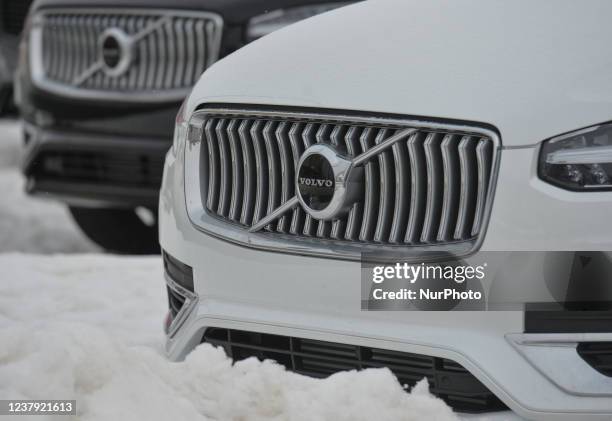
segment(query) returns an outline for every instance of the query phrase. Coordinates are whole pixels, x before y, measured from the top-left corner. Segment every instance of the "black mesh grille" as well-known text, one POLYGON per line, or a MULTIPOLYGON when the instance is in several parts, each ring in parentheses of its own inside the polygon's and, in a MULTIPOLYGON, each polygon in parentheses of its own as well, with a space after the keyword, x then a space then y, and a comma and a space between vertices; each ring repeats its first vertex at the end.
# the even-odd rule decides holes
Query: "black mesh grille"
POLYGON ((36 177, 51 180, 74 182, 108 184, 125 187, 146 187, 158 189, 161 185, 161 181, 163 170, 163 154, 157 156, 135 152, 127 152, 123 151, 118 153, 108 152, 72 151, 48 151, 42 153, 38 158, 32 174, 36 177))
POLYGON ((419 380, 427 377, 431 392, 442 399, 456 410, 463 412, 480 412, 501 410, 506 409, 505 405, 477 379, 459 364, 448 359, 339 343, 335 343, 292 337, 218 328, 208 328, 205 332, 202 342, 223 347, 227 354, 235 361, 254 356, 260 359, 272 359, 283 365, 289 370, 309 376, 320 378, 345 370, 387 367, 395 374, 401 384, 411 387, 419 380))
POLYGON ((5 0, 0 3, 0 11, 2 11, 2 15, 5 32, 12 33, 10 34, 18 35, 22 32, 24 23, 30 6, 33 0, 5 0))
POLYGON ((583 342, 578 345, 577 350, 578 354, 592 367, 599 372, 609 377, 612 377, 612 342, 583 342))

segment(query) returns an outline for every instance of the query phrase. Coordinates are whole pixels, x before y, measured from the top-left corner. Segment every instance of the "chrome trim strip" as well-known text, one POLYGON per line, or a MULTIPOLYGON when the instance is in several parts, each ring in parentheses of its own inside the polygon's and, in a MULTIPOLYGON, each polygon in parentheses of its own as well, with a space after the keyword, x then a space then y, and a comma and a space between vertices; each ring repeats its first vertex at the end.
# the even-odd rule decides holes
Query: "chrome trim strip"
POLYGON ((192 312, 196 307, 199 299, 198 295, 184 288, 173 280, 167 273, 163 273, 168 287, 178 294, 184 297, 185 301, 179 312, 177 314, 173 319, 168 330, 167 335, 170 339, 173 338, 192 312))
POLYGON ((353 116, 349 114, 282 111, 252 110, 247 108, 211 108, 196 110, 190 118, 190 125, 201 127, 209 114, 219 116, 238 118, 253 118, 264 119, 279 118, 295 120, 294 123, 306 123, 310 121, 323 121, 341 124, 360 124, 393 126, 410 129, 449 131, 464 134, 486 136, 493 142, 495 152, 492 161, 491 181, 488 186, 487 205, 482 224, 482 229, 477 239, 466 241, 456 241, 438 245, 393 246, 370 243, 352 243, 309 238, 287 236, 277 233, 251 232, 248 228, 230 224, 209 214, 202 204, 207 198, 203 196, 200 187, 200 158, 201 138, 187 143, 185 157, 185 193, 187 212, 191 223, 202 232, 237 245, 267 251, 349 260, 361 260, 363 253, 379 253, 384 252, 386 256, 397 256, 402 258, 419 260, 424 252, 429 259, 453 254, 458 257, 466 256, 475 252, 481 245, 484 239, 493 202, 500 157, 501 141, 497 133, 491 130, 476 126, 452 124, 423 120, 414 120, 398 118, 353 116))
POLYGON ((530 364, 552 382, 568 394, 579 396, 603 396, 612 397, 612 378, 600 373, 581 358, 576 349, 579 342, 612 342, 612 333, 580 333, 562 334, 507 334, 506 339, 530 364))
POLYGON ((362 154, 356 157, 353 161, 353 166, 359 166, 374 158, 378 156, 383 152, 390 148, 396 143, 403 140, 418 131, 418 129, 410 128, 401 131, 384 140, 384 142, 380 141, 375 141, 376 146, 371 148, 362 154))
MULTIPOLYGON (((136 44, 160 27, 173 17, 178 17, 207 20, 206 32, 211 39, 207 39, 207 53, 208 67, 218 59, 220 50, 224 23, 222 17, 218 14, 210 12, 161 9, 117 8, 113 9, 105 8, 49 8, 40 10, 34 14, 29 35, 30 44, 29 49, 30 71, 33 84, 40 89, 57 95, 75 99, 91 99, 137 103, 141 102, 156 103, 180 101, 191 92, 192 86, 179 89, 151 89, 143 91, 111 91, 100 89, 90 89, 80 88, 87 78, 93 76, 104 68, 100 62, 93 63, 83 74, 73 77, 73 84, 66 84, 52 80, 45 74, 43 59, 43 29, 45 17, 58 14, 107 15, 138 15, 138 17, 155 16, 164 16, 132 37, 132 42, 136 44)), ((65 60, 59 60, 58 66, 65 66, 65 60)))
POLYGON ((268 214, 249 229, 251 233, 259 231, 267 225, 280 217, 297 206, 299 204, 299 200, 297 196, 293 196, 293 197, 279 207, 275 209, 268 214))

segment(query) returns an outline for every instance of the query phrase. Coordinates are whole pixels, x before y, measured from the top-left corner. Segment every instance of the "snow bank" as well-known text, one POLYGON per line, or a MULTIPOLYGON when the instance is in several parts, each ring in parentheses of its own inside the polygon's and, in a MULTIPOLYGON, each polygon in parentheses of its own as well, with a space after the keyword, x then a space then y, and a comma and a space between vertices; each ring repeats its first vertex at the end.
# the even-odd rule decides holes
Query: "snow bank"
POLYGON ((14 398, 77 399, 79 420, 269 420, 455 420, 455 415, 443 402, 431 396, 423 382, 410 394, 406 393, 387 369, 340 373, 324 380, 316 380, 284 371, 283 367, 270 361, 246 360, 233 365, 223 352, 208 345, 200 346, 182 363, 169 363, 163 355, 161 326, 165 308, 161 262, 156 258, 133 258, 89 255, 45 257, 10 254, 0 256, 0 322, 0 396, 14 398))

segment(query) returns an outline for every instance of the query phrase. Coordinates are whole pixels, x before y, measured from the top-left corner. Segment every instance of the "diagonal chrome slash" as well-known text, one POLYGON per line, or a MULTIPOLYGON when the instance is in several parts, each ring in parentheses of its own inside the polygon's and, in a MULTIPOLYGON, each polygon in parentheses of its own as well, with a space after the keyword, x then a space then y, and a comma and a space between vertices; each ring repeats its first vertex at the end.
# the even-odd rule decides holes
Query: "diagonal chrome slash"
MULTIPOLYGON (((420 129, 410 128, 401 131, 392 136, 365 152, 354 158, 351 162, 351 169, 363 165, 397 143, 409 137, 420 129)), ((299 205, 299 199, 296 195, 264 217, 248 230, 251 233, 256 232, 262 229, 267 225, 280 217, 287 212, 299 205)))
POLYGON ((72 82, 72 86, 78 87, 82 85, 86 81, 105 66, 99 59, 98 61, 94 62, 91 66, 86 69, 79 75, 74 78, 72 82))
POLYGON ((248 232, 255 232, 260 230, 270 223, 275 220, 281 216, 285 213, 294 208, 299 204, 299 200, 297 196, 293 196, 293 197, 270 213, 263 218, 250 228, 248 232))
POLYGON ((393 145, 406 138, 418 131, 420 129, 413 128, 409 129, 403 130, 388 138, 382 142, 367 151, 356 157, 352 160, 352 167, 357 167, 364 164, 371 159, 379 155, 387 149, 393 146, 393 145))
MULTIPOLYGON (((146 37, 172 21, 172 16, 164 16, 142 29, 138 32, 130 36, 131 41, 130 44, 133 45, 137 43, 146 37)), ((101 60, 97 60, 80 74, 75 77, 72 82, 72 86, 78 87, 99 71, 103 69, 104 64, 101 60)))

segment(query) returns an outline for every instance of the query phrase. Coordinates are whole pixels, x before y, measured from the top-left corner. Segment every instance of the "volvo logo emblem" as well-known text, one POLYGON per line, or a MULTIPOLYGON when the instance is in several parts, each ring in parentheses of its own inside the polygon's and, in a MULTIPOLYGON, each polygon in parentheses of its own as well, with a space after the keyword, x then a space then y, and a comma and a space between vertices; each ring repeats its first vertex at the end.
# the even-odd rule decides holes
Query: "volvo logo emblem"
POLYGON ((333 180, 325 179, 307 178, 301 177, 298 182, 302 185, 318 187, 333 187, 334 183, 333 180))
POLYGON ((363 169, 366 164, 397 143, 416 133, 420 130, 412 127, 401 130, 357 156, 350 158, 342 154, 332 145, 318 143, 307 148, 301 157, 296 168, 295 181, 295 187, 297 194, 251 226, 248 232, 257 232, 282 215, 300 205, 311 217, 321 220, 333 220, 340 217, 351 209, 363 192, 363 169))
POLYGON ((360 183, 360 169, 354 168, 349 160, 336 151, 331 145, 316 144, 306 150, 299 161, 296 179, 298 198, 303 208, 314 218, 324 220, 330 220, 336 218, 349 209, 357 195, 360 183))
POLYGON ((99 52, 99 60, 105 73, 109 76, 114 77, 120 76, 128 70, 133 59, 133 40, 123 30, 116 28, 106 29, 101 35, 98 42, 99 52))

